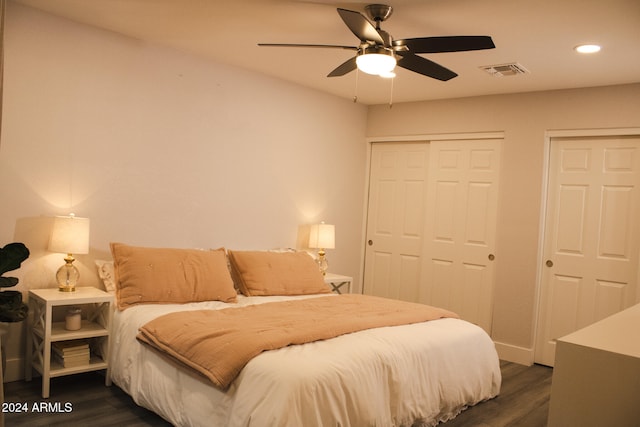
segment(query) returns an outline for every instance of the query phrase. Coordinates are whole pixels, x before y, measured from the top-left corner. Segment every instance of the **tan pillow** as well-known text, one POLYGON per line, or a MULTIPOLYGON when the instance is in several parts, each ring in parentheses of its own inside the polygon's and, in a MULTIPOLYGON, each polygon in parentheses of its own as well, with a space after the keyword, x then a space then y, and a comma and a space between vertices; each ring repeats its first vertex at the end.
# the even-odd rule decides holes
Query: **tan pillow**
POLYGON ((147 303, 183 303, 216 300, 226 302, 235 302, 237 295, 227 265, 224 249, 207 251, 191 249, 155 248, 136 247, 118 243, 111 243, 111 250, 114 261, 116 280, 116 292, 119 310, 123 310, 131 305, 147 303))
POLYGON ((235 280, 241 292, 248 296, 285 295, 299 295, 329 293, 330 289, 325 283, 322 275, 313 259, 306 252, 276 252, 254 251, 228 251, 229 258, 235 280))

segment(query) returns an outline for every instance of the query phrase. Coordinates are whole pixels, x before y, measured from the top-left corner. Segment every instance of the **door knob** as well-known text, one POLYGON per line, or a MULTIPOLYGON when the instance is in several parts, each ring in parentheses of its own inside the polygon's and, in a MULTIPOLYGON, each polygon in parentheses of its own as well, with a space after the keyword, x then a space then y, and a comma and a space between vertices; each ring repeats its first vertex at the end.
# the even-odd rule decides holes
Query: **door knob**
POLYGON ((546 264, 547 267, 552 267, 554 264, 552 260, 547 260, 545 264, 546 264))
POLYGON ((373 240, 368 240, 368 245, 371 246, 373 245, 373 240))
POLYGON ((492 261, 495 259, 495 255, 493 254, 489 254, 488 257, 489 260, 492 261))

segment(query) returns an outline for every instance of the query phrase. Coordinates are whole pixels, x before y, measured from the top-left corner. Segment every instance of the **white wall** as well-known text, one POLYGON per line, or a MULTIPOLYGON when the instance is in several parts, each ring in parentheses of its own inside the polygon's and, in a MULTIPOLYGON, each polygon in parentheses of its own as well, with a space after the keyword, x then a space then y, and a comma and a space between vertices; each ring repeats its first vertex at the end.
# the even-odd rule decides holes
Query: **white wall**
MULTIPOLYGON (((51 216, 70 213, 91 218, 91 254, 77 256, 82 284, 100 286, 92 260, 109 258, 108 242, 117 241, 138 245, 206 248, 223 246, 233 249, 265 249, 277 247, 303 247, 304 226, 322 220, 336 224, 336 249, 327 251, 332 271, 353 276, 358 281, 364 196, 366 107, 260 75, 68 21, 9 2, 6 15, 3 117, 0 150, 0 244, 22 240, 33 254, 14 275, 21 279, 18 289, 54 287, 54 271, 62 262, 62 255, 46 252, 51 216)), ((9 358, 19 358, 21 341, 13 337, 8 349, 9 358)))
POLYGON ((537 303, 538 240, 540 235, 540 215, 543 198, 545 132, 549 130, 640 127, 640 84, 491 96, 413 103, 397 104, 391 109, 385 106, 376 106, 369 109, 367 136, 372 137, 503 131, 505 135, 502 153, 497 236, 493 326, 492 337, 520 361, 532 356, 537 303))

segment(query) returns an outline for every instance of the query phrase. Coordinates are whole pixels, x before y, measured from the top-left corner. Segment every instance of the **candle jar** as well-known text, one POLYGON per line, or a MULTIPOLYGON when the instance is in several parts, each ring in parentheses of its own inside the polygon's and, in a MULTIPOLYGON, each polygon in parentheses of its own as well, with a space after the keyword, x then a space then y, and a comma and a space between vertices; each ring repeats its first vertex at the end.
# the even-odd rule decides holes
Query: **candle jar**
POLYGON ((81 309, 78 307, 73 307, 68 310, 65 317, 65 330, 75 331, 81 329, 81 309))

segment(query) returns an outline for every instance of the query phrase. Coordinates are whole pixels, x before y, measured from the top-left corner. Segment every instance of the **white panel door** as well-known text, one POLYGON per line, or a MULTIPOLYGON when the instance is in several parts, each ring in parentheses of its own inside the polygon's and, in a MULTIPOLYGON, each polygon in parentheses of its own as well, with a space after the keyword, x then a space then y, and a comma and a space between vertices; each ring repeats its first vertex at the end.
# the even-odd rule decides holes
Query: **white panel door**
POLYGON ((497 218, 501 140, 489 139, 481 140, 433 141, 430 150, 430 168, 424 248, 424 273, 421 288, 421 302, 449 309, 456 312, 464 319, 474 323, 491 333, 495 249, 495 234, 497 218))
POLYGON ((417 302, 419 290, 423 230, 426 196, 426 183, 428 168, 429 144, 425 142, 393 143, 376 143, 372 145, 369 192, 369 199, 366 235, 367 241, 365 255, 364 284, 363 289, 366 294, 417 302))
POLYGON ((553 366, 555 355, 555 340, 628 307, 636 302, 640 240, 640 137, 592 137, 588 138, 554 138, 551 143, 547 208, 544 236, 544 262, 535 356, 535 362, 553 366))

